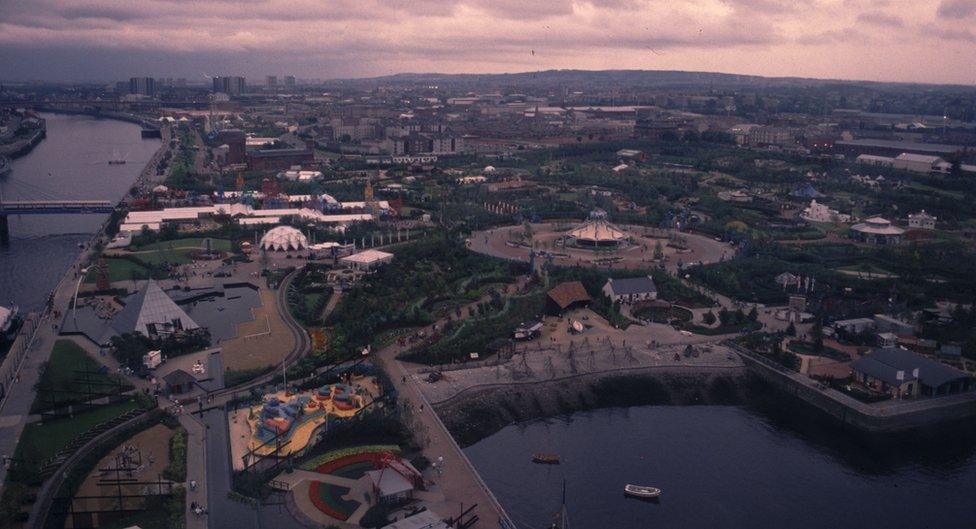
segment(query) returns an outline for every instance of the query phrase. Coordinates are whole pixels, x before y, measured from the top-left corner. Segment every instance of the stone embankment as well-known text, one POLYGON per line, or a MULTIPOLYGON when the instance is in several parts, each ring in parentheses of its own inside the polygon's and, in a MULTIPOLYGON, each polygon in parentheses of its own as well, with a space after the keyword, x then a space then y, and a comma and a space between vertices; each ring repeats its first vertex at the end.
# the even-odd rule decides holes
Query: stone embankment
POLYGON ((462 446, 468 446, 510 424, 533 419, 567 414, 596 408, 656 405, 738 404, 745 400, 745 368, 738 366, 717 367, 697 366, 655 366, 610 372, 584 374, 528 383, 486 385, 470 388, 434 405, 439 415, 452 434, 462 446))

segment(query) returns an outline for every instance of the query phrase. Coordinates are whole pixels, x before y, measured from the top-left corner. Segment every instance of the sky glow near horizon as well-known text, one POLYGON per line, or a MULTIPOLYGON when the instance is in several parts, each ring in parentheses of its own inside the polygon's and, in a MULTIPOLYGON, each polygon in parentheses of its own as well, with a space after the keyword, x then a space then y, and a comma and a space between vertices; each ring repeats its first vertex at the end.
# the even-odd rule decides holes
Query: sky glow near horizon
POLYGON ((243 75, 259 85, 266 74, 326 79, 375 76, 406 72, 494 73, 560 69, 652 69, 706 71, 761 75, 976 85, 976 0, 813 0, 805 3, 783 0, 698 0, 678 1, 606 0, 528 2, 511 0, 235 0, 0 0, 0 79, 105 80, 142 76, 202 78, 206 75, 243 75))

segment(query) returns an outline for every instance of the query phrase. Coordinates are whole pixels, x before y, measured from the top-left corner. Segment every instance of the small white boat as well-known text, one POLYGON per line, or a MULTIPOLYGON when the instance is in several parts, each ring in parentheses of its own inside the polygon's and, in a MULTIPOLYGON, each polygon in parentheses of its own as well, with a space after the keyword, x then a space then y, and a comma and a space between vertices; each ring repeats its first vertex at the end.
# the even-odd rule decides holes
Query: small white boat
POLYGON ((651 499, 660 497, 662 491, 658 488, 627 484, 624 489, 625 494, 633 497, 651 499))
POLYGON ((18 314, 18 307, 12 304, 10 308, 0 306, 0 334, 5 334, 13 328, 18 314))

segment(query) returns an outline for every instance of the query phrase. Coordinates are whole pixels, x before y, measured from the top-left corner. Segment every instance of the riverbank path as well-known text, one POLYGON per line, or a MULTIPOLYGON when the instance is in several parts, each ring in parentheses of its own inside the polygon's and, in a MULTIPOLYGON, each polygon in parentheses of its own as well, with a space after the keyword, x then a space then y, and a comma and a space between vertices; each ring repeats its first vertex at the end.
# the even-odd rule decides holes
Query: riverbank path
MULTIPOLYGON (((41 366, 50 359, 54 344, 58 339, 60 318, 54 317, 55 311, 61 314, 67 314, 77 286, 81 268, 93 257, 93 248, 108 242, 105 231, 108 222, 107 218, 66 271, 53 291, 47 308, 40 316, 34 341, 15 372, 15 379, 7 388, 7 393, 0 406, 0 454, 5 458, 0 466, 0 492, 4 485, 7 473, 7 459, 13 456, 20 437, 26 424, 31 421, 30 409, 36 394, 34 387, 39 380, 41 366)), ((142 185, 145 180, 152 178, 156 164, 168 147, 168 132, 165 132, 161 146, 136 180, 136 185, 142 185)))

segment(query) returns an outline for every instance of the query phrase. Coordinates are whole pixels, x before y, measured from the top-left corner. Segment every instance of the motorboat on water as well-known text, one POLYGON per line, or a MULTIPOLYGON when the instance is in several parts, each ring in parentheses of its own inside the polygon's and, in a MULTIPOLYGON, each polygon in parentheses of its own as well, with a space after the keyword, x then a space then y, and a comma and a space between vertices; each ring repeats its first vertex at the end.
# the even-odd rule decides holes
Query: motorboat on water
POLYGON ((113 165, 119 165, 126 164, 126 159, 120 155, 118 151, 113 151, 112 159, 109 159, 108 164, 113 165))
POLYGON ((560 457, 558 454, 548 453, 535 453, 532 457, 532 462, 540 464, 560 464, 560 457))
POLYGON ((625 495, 638 498, 647 499, 655 499, 660 497, 662 491, 658 488, 645 486, 641 486, 630 484, 626 484, 624 490, 625 495))
POLYGON ((6 334, 14 328, 18 313, 18 307, 12 304, 10 308, 0 306, 0 334, 6 334))

